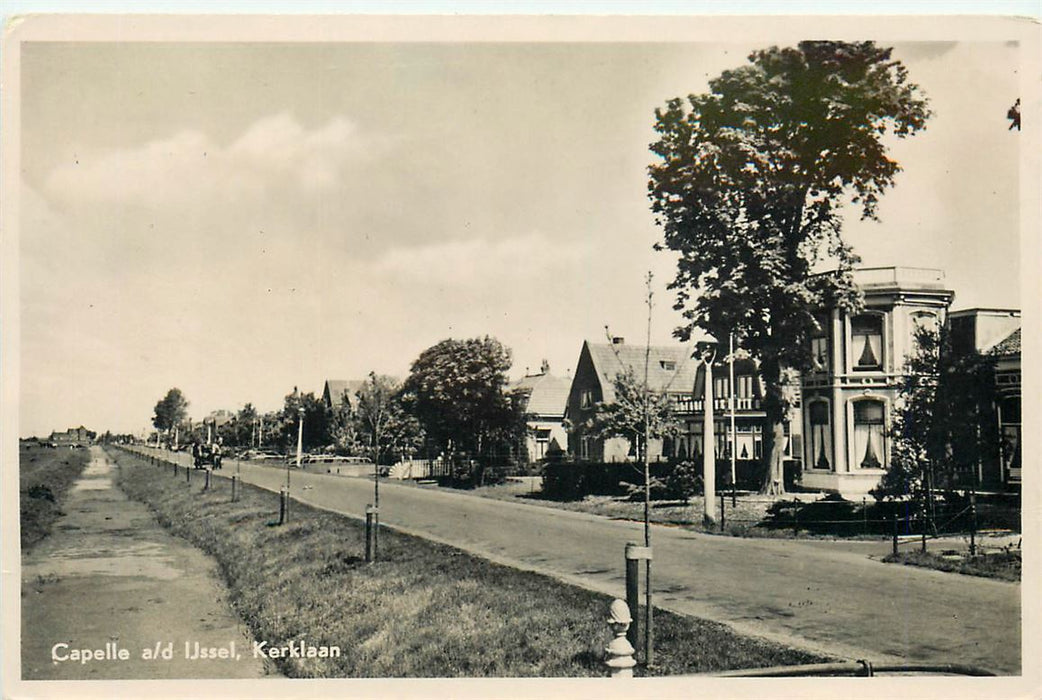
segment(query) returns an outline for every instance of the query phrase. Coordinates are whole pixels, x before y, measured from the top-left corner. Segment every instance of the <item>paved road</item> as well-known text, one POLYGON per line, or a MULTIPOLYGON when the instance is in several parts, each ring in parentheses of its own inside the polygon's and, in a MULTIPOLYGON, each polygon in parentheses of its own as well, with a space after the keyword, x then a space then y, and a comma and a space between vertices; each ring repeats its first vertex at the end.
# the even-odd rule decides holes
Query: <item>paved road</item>
MULTIPOLYGON (((1001 673, 1018 674, 1021 668, 1021 639, 1020 585, 1011 583, 883 564, 858 551, 846 551, 841 544, 823 545, 789 540, 743 539, 707 535, 664 526, 653 526, 655 604, 665 608, 727 623, 737 630, 827 654, 881 661, 899 659, 979 665, 1001 673)), ((399 529, 453 545, 488 558, 621 597, 624 591, 624 545, 642 539, 641 525, 525 504, 519 504, 381 481, 381 522, 399 529)), ((292 470, 292 497, 315 506, 359 517, 372 499, 372 480, 292 470)), ((277 491, 285 482, 285 470, 243 463, 239 468, 244 481, 277 491)), ((235 473, 236 462, 226 462, 223 477, 235 473)))
POLYGON ((248 632, 231 609, 212 560, 163 529, 144 505, 128 499, 113 483, 112 464, 99 447, 91 447, 92 460, 63 503, 64 516, 58 520, 53 532, 22 559, 22 624, 21 657, 23 680, 46 680, 258 678, 267 674, 261 660, 252 657, 248 632), (238 659, 186 659, 185 642, 193 652, 195 641, 203 648, 234 648, 238 659), (83 649, 100 650, 102 658, 85 663, 64 659, 83 649), (144 649, 155 650, 158 642, 159 659, 142 659, 144 649), (118 649, 126 649, 127 659, 119 660, 118 649), (169 643, 170 659, 162 658, 169 643))

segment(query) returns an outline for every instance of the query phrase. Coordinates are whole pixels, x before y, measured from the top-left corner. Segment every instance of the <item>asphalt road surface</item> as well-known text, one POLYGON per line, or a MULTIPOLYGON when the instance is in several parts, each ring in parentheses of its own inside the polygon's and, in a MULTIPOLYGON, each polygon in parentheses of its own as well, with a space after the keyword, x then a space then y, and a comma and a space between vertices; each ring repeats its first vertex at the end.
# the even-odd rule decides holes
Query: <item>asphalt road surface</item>
MULTIPOLYGON (((1021 588, 1019 584, 881 563, 844 544, 715 536, 664 526, 652 526, 654 605, 725 623, 737 630, 820 653, 880 662, 897 660, 978 665, 1004 675, 1021 673, 1021 588)), ((380 486, 380 523, 450 545, 511 566, 537 571, 587 588, 624 598, 624 544, 643 540, 643 525, 526 504, 505 502, 437 489, 398 484, 382 479, 380 486)), ((373 480, 325 474, 323 465, 310 465, 306 471, 291 470, 291 497, 311 505, 360 518, 373 498, 373 480)), ((243 481, 276 491, 286 482, 286 469, 227 460, 218 475, 229 478, 239 468, 243 481)), ((177 458, 186 464, 191 456, 178 453, 177 458)))

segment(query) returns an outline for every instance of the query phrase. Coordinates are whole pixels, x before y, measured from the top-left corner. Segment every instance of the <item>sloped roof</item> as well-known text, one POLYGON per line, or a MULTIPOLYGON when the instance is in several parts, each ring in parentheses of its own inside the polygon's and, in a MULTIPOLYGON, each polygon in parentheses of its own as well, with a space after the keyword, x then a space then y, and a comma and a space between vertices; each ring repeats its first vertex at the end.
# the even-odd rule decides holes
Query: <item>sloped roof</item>
POLYGON ((353 397, 358 390, 362 388, 365 382, 364 380, 326 380, 323 392, 323 397, 328 396, 331 403, 331 407, 335 409, 339 407, 342 402, 345 391, 349 397, 353 397))
POLYGON ((548 373, 534 375, 528 375, 514 383, 513 389, 523 391, 528 394, 526 413, 537 415, 548 415, 555 416, 564 414, 571 385, 570 380, 554 376, 548 373))
POLYGON ((999 356, 1021 355, 1021 328, 1018 328, 995 345, 990 351, 991 354, 999 356))
MULTIPOLYGON (((694 386, 697 364, 690 356, 691 350, 684 346, 651 346, 648 352, 648 385, 651 390, 673 393, 690 393, 694 386)), ((637 345, 595 343, 585 342, 600 382, 604 402, 611 403, 614 399, 614 378, 627 367, 631 368, 639 381, 643 381, 646 347, 637 345)))

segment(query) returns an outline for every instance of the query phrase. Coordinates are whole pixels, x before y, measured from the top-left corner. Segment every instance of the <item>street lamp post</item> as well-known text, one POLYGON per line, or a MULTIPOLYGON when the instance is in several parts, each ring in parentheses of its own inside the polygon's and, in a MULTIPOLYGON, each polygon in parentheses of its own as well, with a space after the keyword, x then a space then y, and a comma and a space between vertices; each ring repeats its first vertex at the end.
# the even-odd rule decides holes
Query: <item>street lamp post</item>
POLYGON ((735 418, 736 408, 736 390, 734 368, 734 334, 729 332, 729 398, 730 420, 730 471, 732 508, 736 501, 736 463, 737 439, 735 418))
POLYGON ((696 350, 700 361, 705 366, 703 432, 703 459, 704 525, 708 527, 714 527, 717 520, 715 498, 715 462, 712 364, 716 358, 717 346, 715 342, 701 341, 696 344, 696 350))
MULTIPOLYGON (((298 435, 296 453, 296 467, 301 470, 302 467, 302 443, 304 416, 304 409, 302 405, 298 410, 298 435)), ((289 490, 289 470, 287 467, 287 493, 289 490)))

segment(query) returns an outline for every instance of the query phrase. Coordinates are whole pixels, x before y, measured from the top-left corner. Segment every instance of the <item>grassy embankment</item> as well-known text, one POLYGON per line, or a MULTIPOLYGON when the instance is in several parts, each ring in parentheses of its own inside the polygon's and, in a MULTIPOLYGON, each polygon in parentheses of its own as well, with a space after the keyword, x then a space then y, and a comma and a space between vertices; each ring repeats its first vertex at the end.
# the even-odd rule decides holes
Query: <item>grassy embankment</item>
POLYGON ((19 452, 20 541, 23 552, 31 548, 49 534, 55 521, 63 514, 60 507, 64 495, 80 475, 89 461, 89 452, 86 448, 31 446, 21 445, 19 452))
POLYGON ((928 568, 936 570, 1017 582, 1021 580, 1022 557, 1019 551, 1005 549, 992 554, 962 555, 948 556, 931 552, 903 552, 896 555, 888 555, 881 560, 888 563, 895 563, 928 568))
MULTIPOLYGON (((382 529, 379 562, 364 564, 364 526, 357 521, 294 502, 291 523, 276 527, 278 495, 246 485, 238 502, 230 503, 230 482, 215 478, 211 491, 203 492, 200 475, 187 484, 184 479, 126 453, 112 451, 119 465, 121 485, 129 495, 150 505, 162 524, 215 557, 230 588, 232 602, 256 638, 274 644, 303 639, 314 645, 339 645, 344 651, 339 659, 279 659, 279 670, 290 677, 573 677, 606 675, 602 662, 603 649, 609 639, 606 621, 609 598, 532 573, 497 565, 452 548, 382 529)), ((656 676, 821 661, 820 657, 737 635, 723 625, 656 611, 656 676)))

